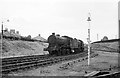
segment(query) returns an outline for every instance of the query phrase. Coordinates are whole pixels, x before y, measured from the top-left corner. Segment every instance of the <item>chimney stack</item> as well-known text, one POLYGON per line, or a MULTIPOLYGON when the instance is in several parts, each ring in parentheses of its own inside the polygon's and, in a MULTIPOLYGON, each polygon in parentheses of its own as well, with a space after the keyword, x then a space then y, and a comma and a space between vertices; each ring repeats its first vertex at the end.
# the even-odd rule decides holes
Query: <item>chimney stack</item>
POLYGON ((10 34, 15 34, 15 29, 10 29, 10 34))
POLYGON ((16 34, 19 34, 19 31, 16 31, 16 34))
POLYGON ((8 32, 8 28, 5 28, 4 32, 8 32))

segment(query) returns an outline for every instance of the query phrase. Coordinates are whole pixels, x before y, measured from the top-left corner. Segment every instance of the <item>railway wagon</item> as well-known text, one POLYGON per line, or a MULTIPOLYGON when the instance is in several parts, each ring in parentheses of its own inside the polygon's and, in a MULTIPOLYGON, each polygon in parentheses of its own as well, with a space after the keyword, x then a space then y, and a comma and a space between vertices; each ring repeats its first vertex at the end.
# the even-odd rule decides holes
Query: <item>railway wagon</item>
POLYGON ((50 55, 59 55, 57 56, 61 55, 65 55, 70 54, 83 52, 84 50, 84 44, 82 40, 79 40, 75 38, 74 39, 70 37, 66 36, 61 36, 60 38, 60 35, 55 35, 55 33, 51 33, 53 34, 49 36, 47 40, 47 41, 49 44, 50 45, 46 48, 44 48, 44 51, 48 51, 50 55))

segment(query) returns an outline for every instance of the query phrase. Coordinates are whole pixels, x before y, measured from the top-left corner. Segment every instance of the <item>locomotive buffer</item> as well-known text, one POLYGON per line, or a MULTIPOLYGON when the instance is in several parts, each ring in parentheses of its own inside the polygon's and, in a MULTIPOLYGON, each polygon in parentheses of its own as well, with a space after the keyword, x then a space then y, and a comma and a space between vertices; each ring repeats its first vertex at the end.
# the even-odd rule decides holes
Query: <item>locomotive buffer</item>
POLYGON ((89 24, 88 31, 88 40, 87 38, 88 44, 88 67, 90 64, 90 22, 91 20, 90 16, 90 12, 87 20, 89 24))

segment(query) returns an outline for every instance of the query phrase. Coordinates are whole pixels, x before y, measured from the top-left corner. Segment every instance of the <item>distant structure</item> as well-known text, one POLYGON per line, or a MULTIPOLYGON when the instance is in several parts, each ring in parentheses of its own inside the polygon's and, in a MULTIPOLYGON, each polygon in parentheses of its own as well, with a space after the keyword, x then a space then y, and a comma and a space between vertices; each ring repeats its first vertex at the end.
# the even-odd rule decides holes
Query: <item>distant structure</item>
POLYGON ((38 36, 34 37, 33 39, 42 41, 46 41, 47 40, 42 37, 41 36, 39 33, 38 36))
POLYGON ((16 37, 20 37, 21 35, 20 36, 19 31, 16 31, 15 33, 15 29, 10 29, 10 32, 7 27, 6 29, 5 27, 5 30, 3 30, 3 35, 9 37, 11 36, 16 37))
POLYGON ((31 35, 28 35, 27 38, 30 39, 31 39, 31 35))
POLYGON ((101 38, 101 41, 105 41, 109 39, 108 38, 107 36, 104 36, 102 40, 101 38))

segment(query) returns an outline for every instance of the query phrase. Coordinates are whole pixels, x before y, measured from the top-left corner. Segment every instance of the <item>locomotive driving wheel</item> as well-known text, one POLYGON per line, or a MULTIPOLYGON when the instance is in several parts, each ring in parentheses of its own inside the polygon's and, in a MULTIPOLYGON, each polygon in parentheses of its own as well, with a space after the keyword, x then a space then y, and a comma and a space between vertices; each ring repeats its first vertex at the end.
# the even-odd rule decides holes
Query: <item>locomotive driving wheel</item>
POLYGON ((70 49, 66 49, 66 54, 69 55, 70 53, 70 49))
POLYGON ((79 49, 77 48, 74 49, 75 53, 79 53, 79 49))
POLYGON ((61 55, 61 51, 59 50, 56 51, 58 57, 59 56, 61 55))
POLYGON ((61 51, 61 55, 65 55, 65 51, 66 53, 65 49, 62 49, 61 51))

